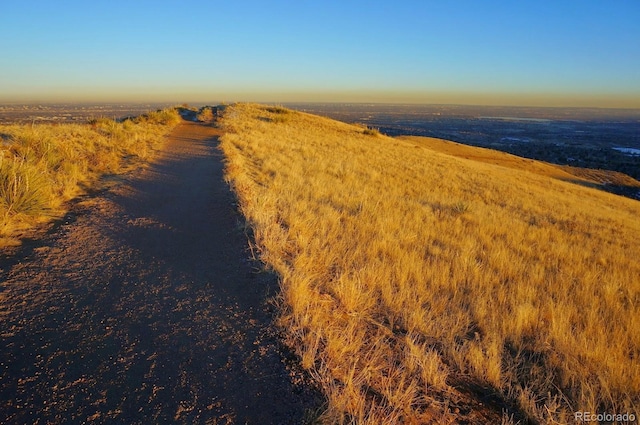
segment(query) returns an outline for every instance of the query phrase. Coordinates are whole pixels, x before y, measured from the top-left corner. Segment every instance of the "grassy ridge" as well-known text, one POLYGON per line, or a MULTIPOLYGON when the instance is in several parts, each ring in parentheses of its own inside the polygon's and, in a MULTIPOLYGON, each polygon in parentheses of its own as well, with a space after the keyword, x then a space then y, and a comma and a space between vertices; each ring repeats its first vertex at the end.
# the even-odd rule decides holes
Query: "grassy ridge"
POLYGON ((594 187, 606 190, 613 185, 638 190, 640 189, 640 182, 629 176, 619 172, 607 170, 598 170, 552 164, 519 157, 503 152, 478 147, 474 147, 440 139, 415 136, 402 136, 398 138, 435 151, 449 154, 455 156, 496 165, 512 168, 579 184, 590 187, 594 187))
POLYGON ((326 392, 330 405, 323 418, 335 423, 448 423, 467 420, 473 423, 508 422, 511 413, 540 423, 568 422, 576 411, 635 412, 640 406, 640 316, 640 279, 639 202, 525 171, 456 157, 408 142, 366 132, 361 128, 297 112, 254 105, 229 106, 222 122, 228 133, 221 140, 227 160, 227 175, 238 195, 241 209, 251 224, 262 259, 278 273, 282 281, 281 323, 301 359, 326 392))
POLYGON ((1 146, 0 151, 0 247, 18 243, 15 235, 39 222, 48 220, 62 211, 64 202, 76 196, 93 184, 100 175, 120 172, 136 158, 146 159, 168 131, 181 120, 176 109, 155 112, 122 122, 105 119, 94 120, 88 124, 24 125, 0 125, 1 146))

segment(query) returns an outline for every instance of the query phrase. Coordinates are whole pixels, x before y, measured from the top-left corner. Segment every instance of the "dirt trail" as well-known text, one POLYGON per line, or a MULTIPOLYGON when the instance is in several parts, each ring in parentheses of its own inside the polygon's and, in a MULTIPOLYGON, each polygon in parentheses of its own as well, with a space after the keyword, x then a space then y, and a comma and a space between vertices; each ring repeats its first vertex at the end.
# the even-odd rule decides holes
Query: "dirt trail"
POLYGON ((61 225, 30 251, 23 261, 0 271, 0 423, 176 423, 299 424, 318 404, 318 395, 299 383, 301 375, 285 365, 267 300, 277 289, 273 277, 259 271, 249 259, 246 242, 232 196, 222 177, 222 156, 217 147, 218 129, 193 123, 183 123, 175 130, 159 159, 137 176, 126 177, 123 183, 79 205, 66 224, 61 225))

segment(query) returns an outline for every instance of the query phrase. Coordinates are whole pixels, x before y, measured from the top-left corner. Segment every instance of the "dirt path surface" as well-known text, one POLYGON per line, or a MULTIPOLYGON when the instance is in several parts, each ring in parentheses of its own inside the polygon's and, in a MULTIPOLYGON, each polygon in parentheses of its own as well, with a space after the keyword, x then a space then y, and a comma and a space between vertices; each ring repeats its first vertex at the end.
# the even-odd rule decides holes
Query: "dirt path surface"
POLYGON ((267 298, 276 292, 276 282, 249 260, 246 242, 232 196, 222 177, 222 156, 217 147, 218 129, 193 123, 183 123, 174 131, 159 159, 137 176, 126 177, 123 183, 80 204, 62 225, 31 249, 20 262, 0 264, 0 366, 0 423, 119 423, 298 424, 318 406, 318 395, 300 383, 301 375, 283 362, 286 352, 279 344, 267 298))

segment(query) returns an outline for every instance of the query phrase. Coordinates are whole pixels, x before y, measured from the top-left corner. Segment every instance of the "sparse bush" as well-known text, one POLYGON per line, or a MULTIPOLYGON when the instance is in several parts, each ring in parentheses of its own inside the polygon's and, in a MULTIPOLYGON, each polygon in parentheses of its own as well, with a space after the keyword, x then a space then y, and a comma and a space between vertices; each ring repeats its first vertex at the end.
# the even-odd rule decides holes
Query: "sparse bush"
POLYGON ((374 136, 376 137, 381 135, 381 134, 378 129, 370 127, 365 127, 363 130, 363 134, 366 135, 370 136, 374 136))
POLYGON ((213 110, 211 106, 205 106, 200 109, 196 116, 197 120, 201 122, 210 122, 214 120, 214 115, 213 110))
POLYGON ((101 126, 111 121, 113 121, 108 118, 104 117, 99 117, 95 118, 92 118, 87 121, 88 124, 95 128, 99 126, 101 126))
POLYGON ((261 118, 263 121, 275 123, 283 123, 288 122, 292 114, 292 111, 288 109, 281 106, 273 106, 269 107, 262 107, 263 110, 270 114, 261 118))
POLYGON ((382 135, 379 130, 379 129, 372 127, 369 126, 363 123, 357 123, 353 126, 360 132, 365 135, 377 137, 382 135))
POLYGON ((272 106, 274 107, 270 107, 264 108, 269 112, 275 114, 290 114, 291 112, 292 111, 288 109, 281 106, 272 106))
POLYGON ((177 108, 162 109, 164 110, 153 111, 136 118, 137 122, 146 122, 151 124, 166 125, 174 125, 180 122, 182 118, 181 118, 177 108))

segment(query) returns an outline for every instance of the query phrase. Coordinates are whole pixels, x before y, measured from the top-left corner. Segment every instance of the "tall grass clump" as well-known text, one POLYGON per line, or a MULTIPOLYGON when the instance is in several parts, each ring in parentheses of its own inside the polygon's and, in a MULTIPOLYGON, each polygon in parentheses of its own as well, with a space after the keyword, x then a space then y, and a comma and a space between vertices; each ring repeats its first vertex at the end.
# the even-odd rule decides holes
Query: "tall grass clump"
POLYGON ((138 117, 133 120, 136 123, 140 123, 162 125, 169 126, 173 125, 177 125, 181 120, 181 118, 177 108, 169 108, 165 109, 154 111, 149 112, 138 117))
POLYGON ((0 149, 0 246, 18 242, 13 236, 38 223, 60 214, 64 209, 64 203, 94 185, 101 175, 121 172, 137 162, 148 158, 170 130, 179 122, 179 115, 175 109, 156 112, 123 122, 102 118, 94 119, 85 124, 0 125, 3 143, 0 149))
POLYGON ((365 127, 363 130, 363 134, 366 135, 372 136, 376 136, 376 137, 381 135, 380 131, 378 129, 370 127, 365 127))
POLYGON ((228 107, 221 122, 226 131, 221 145, 227 159, 226 174, 238 196, 240 208, 252 227, 261 258, 281 279, 279 322, 301 362, 323 388, 329 403, 322 419, 332 423, 569 423, 575 412, 637 412, 640 405, 640 254, 640 203, 522 169, 458 158, 408 141, 364 135, 362 128, 290 110, 285 127, 272 120, 275 113, 265 106, 240 104, 228 107))
POLYGON ((43 177, 38 173, 36 168, 26 165, 24 158, 11 157, 7 158, 0 157, 0 202, 2 202, 0 209, 4 214, 3 220, 7 220, 11 215, 18 214, 24 214, 35 215, 43 213, 48 205, 47 192, 47 188, 43 177))
POLYGON ((201 108, 200 108, 196 115, 196 118, 198 121, 208 123, 213 121, 215 117, 213 107, 211 106, 205 106, 201 108))

